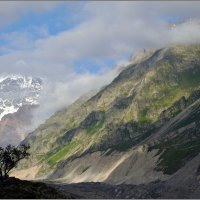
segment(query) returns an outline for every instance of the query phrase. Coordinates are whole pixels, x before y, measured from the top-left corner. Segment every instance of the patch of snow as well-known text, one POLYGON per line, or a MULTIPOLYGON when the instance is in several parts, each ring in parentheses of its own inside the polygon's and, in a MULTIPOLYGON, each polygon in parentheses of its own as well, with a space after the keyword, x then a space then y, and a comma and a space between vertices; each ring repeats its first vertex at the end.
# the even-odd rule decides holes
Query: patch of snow
POLYGON ((1 108, 0 109, 3 109, 3 111, 0 115, 0 119, 2 119, 2 117, 8 114, 18 112, 16 111, 20 108, 17 108, 12 105, 13 106, 1 108))

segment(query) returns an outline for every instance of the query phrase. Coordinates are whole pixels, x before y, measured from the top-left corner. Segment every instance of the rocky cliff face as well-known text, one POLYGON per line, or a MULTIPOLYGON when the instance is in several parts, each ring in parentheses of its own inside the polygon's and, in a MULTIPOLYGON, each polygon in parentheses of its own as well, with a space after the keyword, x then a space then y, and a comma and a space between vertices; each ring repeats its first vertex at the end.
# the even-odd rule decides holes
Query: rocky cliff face
POLYGON ((15 174, 20 177, 28 178, 31 170, 34 166, 34 173, 31 173, 31 177, 40 178, 58 179, 65 182, 102 181, 116 184, 121 183, 129 183, 134 184, 147 183, 159 179, 164 181, 168 180, 172 177, 192 161, 200 152, 199 122, 200 102, 199 98, 200 74, 200 45, 190 45, 188 46, 177 46, 153 51, 145 56, 140 57, 140 60, 129 65, 114 79, 112 83, 105 87, 94 96, 80 103, 76 103, 72 105, 66 110, 57 113, 40 126, 24 140, 24 143, 30 143, 32 155, 28 161, 22 162, 15 174))

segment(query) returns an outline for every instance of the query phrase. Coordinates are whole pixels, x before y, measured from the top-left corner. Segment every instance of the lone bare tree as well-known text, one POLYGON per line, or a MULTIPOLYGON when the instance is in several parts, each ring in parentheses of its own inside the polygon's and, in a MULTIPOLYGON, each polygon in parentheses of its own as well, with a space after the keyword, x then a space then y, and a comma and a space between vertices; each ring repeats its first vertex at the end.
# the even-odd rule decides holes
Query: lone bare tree
POLYGON ((24 144, 16 147, 11 145, 8 145, 8 146, 4 148, 0 147, 0 179, 7 178, 10 171, 12 169, 17 166, 18 162, 23 159, 28 157, 30 154, 27 152, 30 147, 29 145, 24 145, 24 144))

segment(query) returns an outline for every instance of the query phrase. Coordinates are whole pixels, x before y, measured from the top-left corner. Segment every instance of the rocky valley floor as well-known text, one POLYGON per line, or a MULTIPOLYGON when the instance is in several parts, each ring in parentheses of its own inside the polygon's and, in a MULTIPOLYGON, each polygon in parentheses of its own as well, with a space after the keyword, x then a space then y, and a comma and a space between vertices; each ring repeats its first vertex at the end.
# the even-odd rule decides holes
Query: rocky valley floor
POLYGON ((163 181, 158 180, 148 184, 134 185, 123 184, 117 185, 111 185, 103 183, 94 182, 70 184, 52 183, 48 183, 48 185, 54 188, 60 192, 64 195, 72 194, 75 198, 88 199, 144 199, 158 199, 169 198, 173 199, 182 198, 186 199, 193 198, 199 198, 200 194, 200 186, 197 184, 189 186, 191 187, 186 187, 182 185, 176 187, 168 185, 168 183, 163 181))
POLYGON ((200 186, 197 180, 190 185, 186 185, 182 184, 178 185, 169 184, 169 181, 162 181, 158 180, 147 184, 133 185, 127 184, 113 185, 104 183, 96 182, 90 182, 69 184, 50 181, 44 183, 32 181, 25 181, 13 178, 11 178, 0 182, 0 198, 3 199, 53 199, 135 199, 161 199, 168 198, 175 199, 182 198, 186 199, 193 198, 199 198, 200 194, 200 186))
POLYGON ((166 180, 162 180, 158 179, 157 180, 142 184, 111 184, 100 182, 87 182, 73 183, 69 184, 59 181, 45 181, 46 184, 54 188, 63 194, 63 195, 74 194, 79 198, 90 199, 135 199, 133 198, 140 199, 200 199, 200 169, 199 165, 200 161, 200 155, 198 155, 191 160, 183 167, 175 173, 167 178, 166 180))

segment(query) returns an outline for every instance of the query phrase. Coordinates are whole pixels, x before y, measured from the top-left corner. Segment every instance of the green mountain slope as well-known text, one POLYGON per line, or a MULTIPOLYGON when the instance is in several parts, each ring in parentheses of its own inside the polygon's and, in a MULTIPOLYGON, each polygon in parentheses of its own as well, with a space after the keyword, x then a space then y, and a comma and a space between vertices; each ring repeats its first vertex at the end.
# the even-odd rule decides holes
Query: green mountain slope
MULTIPOLYGON (((19 170, 29 169, 34 166, 38 166, 33 177, 63 178, 67 173, 72 174, 76 172, 73 176, 82 181, 88 180, 93 181, 109 180, 116 183, 126 180, 125 176, 122 172, 121 177, 117 178, 115 174, 120 169, 125 169, 131 171, 132 179, 127 179, 128 184, 137 179, 134 174, 133 170, 137 163, 133 166, 134 161, 126 163, 127 158, 136 159, 141 166, 142 174, 146 170, 151 170, 152 174, 137 182, 143 182, 147 180, 153 180, 160 176, 167 177, 163 174, 173 174, 182 167, 200 152, 199 144, 198 140, 199 136, 196 132, 199 119, 197 113, 199 112, 198 101, 200 94, 199 90, 200 84, 200 45, 189 45, 187 46, 176 46, 148 52, 143 58, 134 62, 128 66, 109 84, 92 97, 77 102, 73 104, 67 109, 56 113, 26 138, 24 142, 31 145, 31 156, 29 160, 22 162, 18 169, 19 170), (149 166, 145 164, 145 157, 152 162, 149 166), (185 127, 192 126, 192 132, 185 131, 185 127), (116 160, 115 164, 109 163, 116 155, 116 160), (89 158, 91 155, 97 160, 93 162, 89 158), (191 149, 190 153, 186 153, 183 149, 191 149), (137 160, 141 152, 141 160, 137 160), (106 165, 101 167, 100 161, 106 165), (82 164, 90 161, 89 165, 82 164), (174 119, 178 120, 172 124, 174 119), (103 172, 105 176, 100 176, 103 172), (80 167, 75 169, 75 166, 80 167)), ((67 181, 76 181, 68 176, 67 181)))

